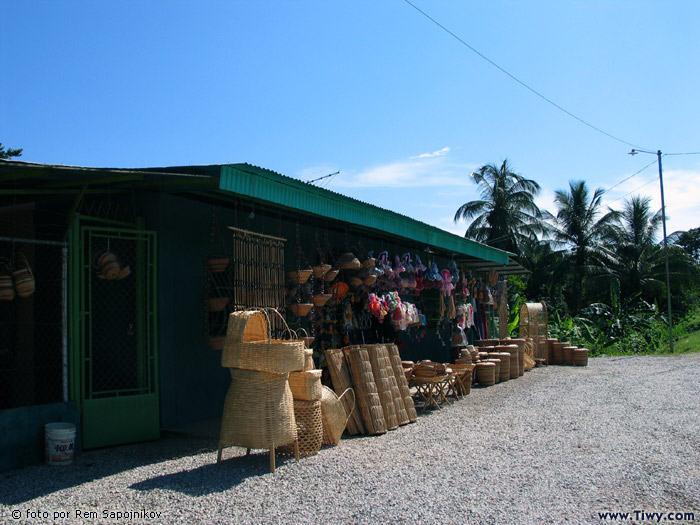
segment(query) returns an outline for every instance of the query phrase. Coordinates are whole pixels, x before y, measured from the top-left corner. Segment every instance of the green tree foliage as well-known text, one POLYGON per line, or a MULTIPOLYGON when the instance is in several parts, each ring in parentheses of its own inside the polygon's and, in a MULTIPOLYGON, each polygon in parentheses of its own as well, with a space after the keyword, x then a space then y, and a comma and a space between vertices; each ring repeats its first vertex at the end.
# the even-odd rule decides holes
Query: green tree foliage
POLYGON ((0 142, 0 159, 8 159, 21 156, 23 149, 15 149, 9 148, 6 150, 4 146, 0 142))
POLYGON ((694 259, 700 263, 700 226, 687 231, 677 232, 669 236, 669 242, 672 242, 682 248, 694 259))
POLYGON ((480 167, 478 171, 471 174, 473 182, 479 187, 480 199, 463 204, 457 211, 454 218, 455 223, 461 219, 472 220, 465 233, 465 237, 505 250, 518 254, 520 253, 520 245, 527 239, 534 239, 541 230, 542 213, 534 202, 534 198, 540 190, 540 186, 534 181, 514 172, 506 159, 501 165, 487 164, 480 167))
POLYGON ((564 293, 570 311, 574 314, 578 314, 593 290, 586 287, 586 276, 599 272, 601 261, 611 257, 606 245, 614 237, 620 213, 611 209, 603 214, 602 205, 603 189, 597 188, 591 195, 584 181, 570 181, 568 191, 558 189, 555 194, 555 201, 558 211, 552 223, 551 233, 553 241, 560 249, 553 252, 558 258, 555 262, 553 277, 557 281, 565 284, 564 293))

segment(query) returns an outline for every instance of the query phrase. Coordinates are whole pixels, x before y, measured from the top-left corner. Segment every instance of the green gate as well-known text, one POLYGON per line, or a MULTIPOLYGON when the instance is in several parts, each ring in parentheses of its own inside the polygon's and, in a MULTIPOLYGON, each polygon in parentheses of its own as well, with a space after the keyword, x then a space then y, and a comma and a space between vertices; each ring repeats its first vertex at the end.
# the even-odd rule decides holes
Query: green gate
POLYGON ((156 232, 132 228, 80 224, 72 229, 70 266, 71 300, 71 398, 77 401, 81 414, 83 448, 94 448, 159 438, 160 430, 157 375, 156 290, 156 232), (119 278, 106 278, 97 268, 99 256, 107 251, 115 255, 122 270, 119 278))

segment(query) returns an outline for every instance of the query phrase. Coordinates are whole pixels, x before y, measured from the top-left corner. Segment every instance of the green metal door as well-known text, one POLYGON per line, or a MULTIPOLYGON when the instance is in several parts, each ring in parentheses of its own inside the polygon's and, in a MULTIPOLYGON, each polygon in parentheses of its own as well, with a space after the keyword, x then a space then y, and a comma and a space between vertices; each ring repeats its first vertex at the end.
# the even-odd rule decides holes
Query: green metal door
POLYGON ((159 438, 159 412, 157 374, 156 321, 156 234, 152 231, 104 226, 80 225, 73 233, 72 253, 77 264, 71 264, 71 275, 78 288, 72 295, 73 314, 71 383, 72 397, 79 403, 82 425, 82 446, 87 449, 159 438), (107 278, 97 268, 99 255, 107 251, 116 257, 122 270, 118 278, 107 278))

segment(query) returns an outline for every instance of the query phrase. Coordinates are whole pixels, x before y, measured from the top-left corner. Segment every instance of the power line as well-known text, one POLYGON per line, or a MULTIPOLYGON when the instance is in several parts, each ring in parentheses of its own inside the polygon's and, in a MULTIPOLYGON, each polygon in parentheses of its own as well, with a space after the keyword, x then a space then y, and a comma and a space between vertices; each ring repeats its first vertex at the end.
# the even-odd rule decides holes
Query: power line
POLYGON ((487 57, 429 15, 408 0, 403 0, 408 4, 437 26, 450 35, 466 47, 516 82, 534 94, 553 106, 581 123, 598 132, 621 143, 637 148, 640 147, 621 139, 593 125, 572 113, 534 89, 525 83, 487 57))
POLYGON ((619 201, 632 194, 636 192, 642 188, 658 180, 659 178, 660 177, 656 176, 654 178, 642 185, 633 190, 618 198, 609 202, 609 204, 619 201))
POLYGON ((642 168, 638 171, 614 185, 607 189, 608 192, 623 183, 632 178, 656 163, 657 161, 655 160, 650 163, 642 168))

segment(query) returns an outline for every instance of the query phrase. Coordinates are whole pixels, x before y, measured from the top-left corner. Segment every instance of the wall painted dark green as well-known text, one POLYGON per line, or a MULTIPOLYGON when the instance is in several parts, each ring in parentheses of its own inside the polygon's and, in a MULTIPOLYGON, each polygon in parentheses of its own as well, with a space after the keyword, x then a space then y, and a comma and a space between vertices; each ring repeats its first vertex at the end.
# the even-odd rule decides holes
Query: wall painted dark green
POLYGON ((44 425, 53 422, 68 422, 76 425, 75 453, 79 453, 80 439, 79 434, 80 430, 79 417, 75 404, 71 402, 59 403, 10 409, 0 411, 0 436, 2 436, 2 445, 0 449, 0 472, 31 465, 42 463, 44 459, 44 452, 45 436, 44 425))

